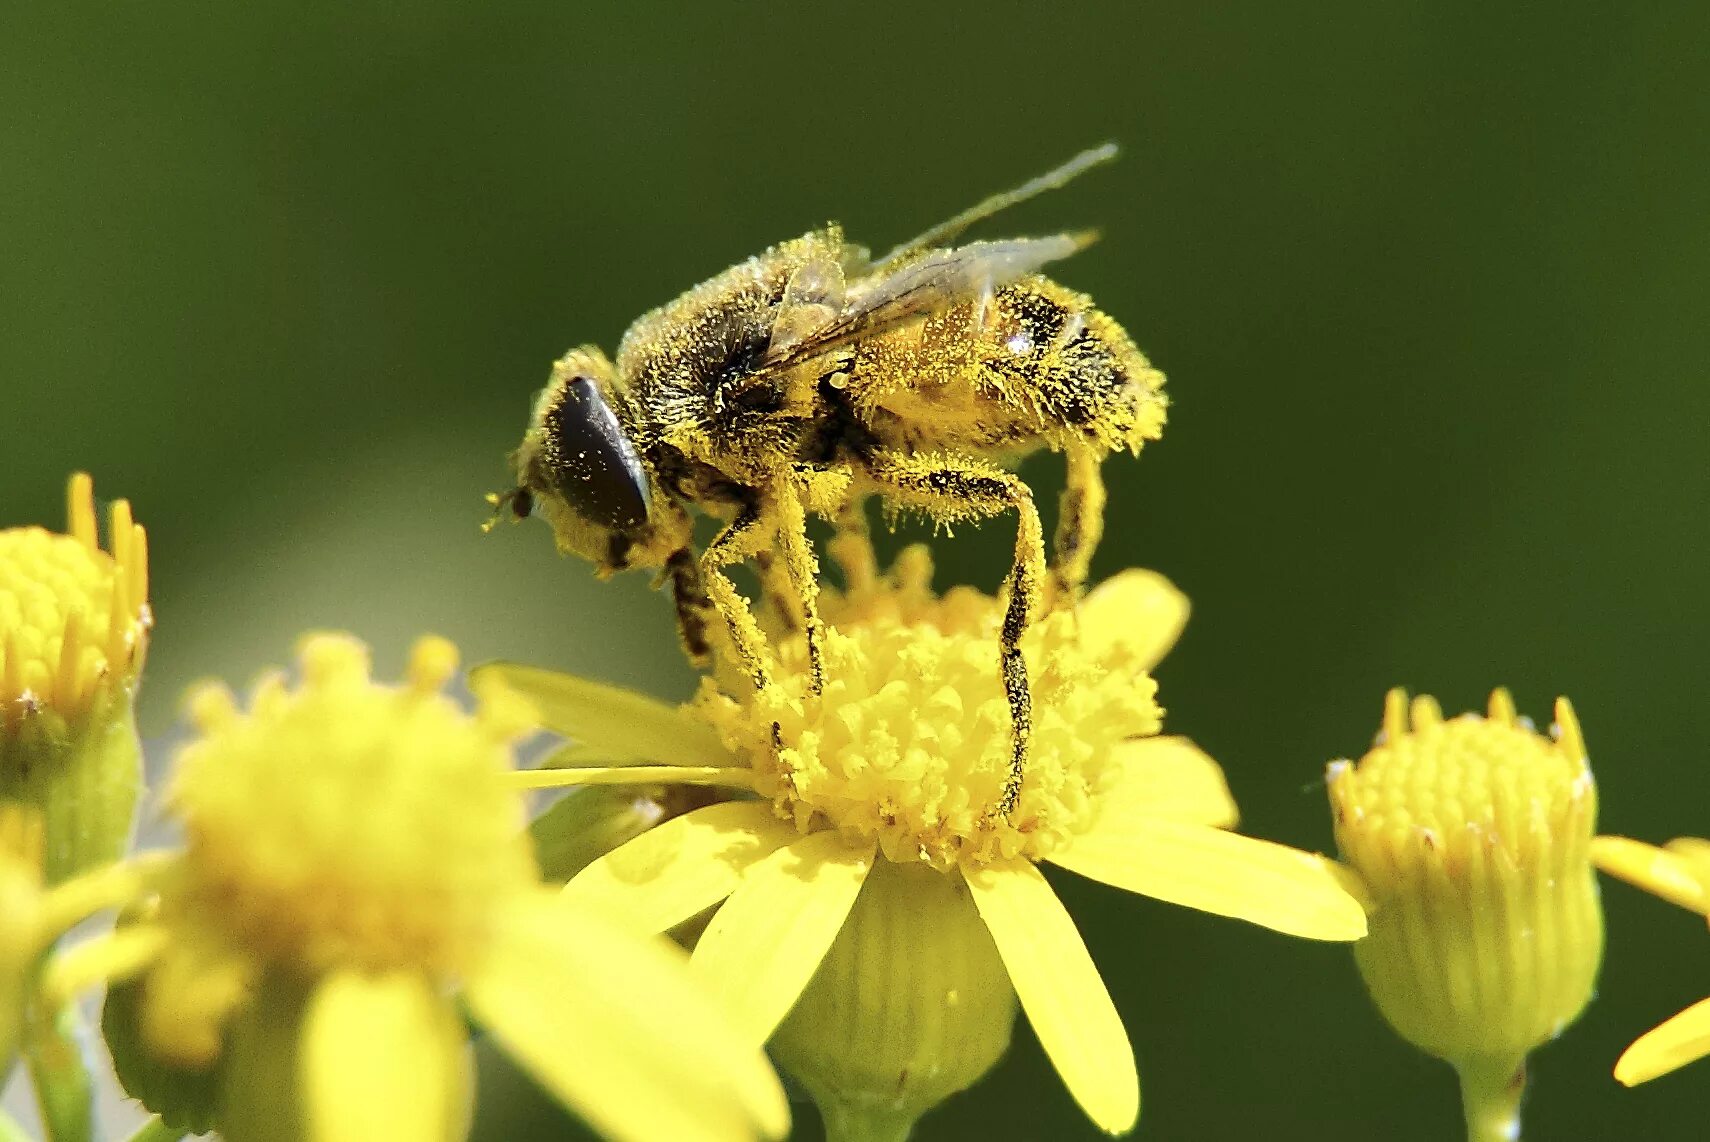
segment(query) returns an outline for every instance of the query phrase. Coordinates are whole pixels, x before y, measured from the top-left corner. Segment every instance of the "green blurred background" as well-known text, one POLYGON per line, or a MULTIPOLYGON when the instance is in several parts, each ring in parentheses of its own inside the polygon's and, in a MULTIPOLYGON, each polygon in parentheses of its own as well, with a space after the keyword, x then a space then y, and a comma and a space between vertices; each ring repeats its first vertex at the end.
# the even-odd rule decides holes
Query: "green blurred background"
MULTIPOLYGON (((1577 702, 1602 788, 1604 830, 1655 839, 1710 830, 1704 741, 1710 328, 1710 14, 1702 4, 1504 6, 1423 4, 1004 6, 585 6, 433 1, 404 5, 7 5, 0 22, 0 524, 59 520, 65 473, 87 466, 101 495, 131 497, 151 533, 158 629, 145 698, 145 733, 164 746, 182 684, 209 672, 240 681, 285 658, 302 628, 353 628, 392 672, 416 631, 450 634, 472 659, 511 656, 683 696, 668 608, 637 575, 604 585, 556 555, 539 524, 481 539, 476 526, 551 358, 583 339, 612 347, 631 317, 762 246, 834 217, 880 247, 1096 142, 1119 140, 1123 162, 1008 217, 993 232, 1101 225, 1107 239, 1059 272, 1121 319, 1169 376, 1173 419, 1163 442, 1107 467, 1114 500, 1099 572, 1139 563, 1166 571, 1194 598, 1195 620, 1160 674, 1171 723, 1223 761, 1251 832, 1310 848, 1330 845, 1321 768, 1370 742, 1385 688, 1400 682, 1467 709, 1502 682, 1540 719, 1558 692, 1577 702)), ((1460 1128, 1451 1072, 1395 1041, 1366 1003, 1344 948, 1309 944, 1055 875, 1127 1020, 1145 1089, 1142 1138, 1452 1138, 1460 1128)), ((1535 1059, 1528 1138, 1699 1138, 1710 1097, 1710 1062, 1630 1092, 1608 1074, 1629 1039, 1710 991, 1703 923, 1622 886, 1607 887, 1610 939, 1600 996, 1580 1023, 1535 1059)), ((1001 1070, 922 1124, 921 1139, 1093 1137, 1023 1025, 1001 1070)), ((942 553, 943 580, 996 581, 1010 532, 964 531, 942 553)), ((1060 477, 1046 461, 1025 470, 1047 496, 1060 477)))

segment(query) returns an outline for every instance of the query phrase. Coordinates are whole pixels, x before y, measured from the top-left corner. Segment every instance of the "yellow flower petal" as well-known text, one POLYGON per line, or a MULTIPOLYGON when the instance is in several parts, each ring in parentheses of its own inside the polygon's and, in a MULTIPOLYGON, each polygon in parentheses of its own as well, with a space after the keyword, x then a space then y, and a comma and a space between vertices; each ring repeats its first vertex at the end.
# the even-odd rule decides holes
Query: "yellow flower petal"
POLYGON ((1122 777, 1116 786, 1100 795, 1099 827, 1114 827, 1124 831, 1137 827, 1136 822, 1143 818, 1160 818, 1221 828, 1234 828, 1239 812, 1218 764, 1189 740, 1181 737, 1149 737, 1120 742, 1115 751, 1121 762, 1122 777))
POLYGON ((1676 905, 1704 915, 1710 907, 1703 884, 1695 874, 1693 862, 1675 853, 1624 837, 1599 835, 1592 840, 1591 858, 1599 869, 1676 905))
POLYGON ((1615 1065, 1614 1076, 1623 1084, 1630 1086, 1651 1080, 1710 1054, 1710 998, 1691 1006, 1639 1038, 1622 1055, 1615 1065))
POLYGON ((686 717, 677 708, 637 692, 556 672, 512 663, 497 662, 481 665, 470 671, 470 686, 478 693, 485 686, 499 685, 531 702, 545 727, 574 741, 574 748, 555 752, 553 764, 636 762, 664 762, 691 765, 729 766, 732 758, 706 723, 686 717))
POLYGON ((1119 642, 1135 653, 1142 669, 1149 670, 1160 662, 1177 641, 1189 618, 1189 599, 1164 576, 1148 569, 1126 569, 1101 584, 1088 594, 1077 607, 1083 652, 1095 656, 1119 642))
POLYGON ((1287 934, 1323 940, 1355 940, 1367 934, 1366 919, 1362 907, 1345 885, 1345 875, 1326 857, 1201 825, 1151 819, 1130 824, 1102 819, 1095 829, 1079 836, 1049 858, 1055 863, 1087 877, 1127 890, 1212 913, 1243 919, 1287 934))
POLYGON ((1099 1128, 1113 1135, 1132 1130, 1139 1114, 1139 1083, 1131 1045, 1100 975, 1070 917, 1038 868, 1027 861, 965 871, 975 904, 988 927, 1036 1035, 1074 1098, 1099 1128))
POLYGON ((691 962, 695 974, 737 1019, 739 1027, 757 1044, 768 1038, 789 1011, 814 974, 852 908, 874 859, 874 843, 854 846, 835 831, 826 830, 804 836, 751 866, 736 891, 715 915, 697 945, 691 962))
POLYGON ((381 1137, 404 1142, 449 1142, 462 1137, 468 1123, 470 1075, 465 1033, 451 1006, 420 973, 405 971, 372 975, 342 970, 317 987, 307 1014, 303 1046, 302 1071, 310 1134, 314 1142, 364 1142, 381 1137))
POLYGON ((736 889, 748 867, 801 836, 792 824, 778 819, 770 803, 753 801, 715 803, 664 822, 592 862, 565 885, 562 898, 566 904, 593 909, 622 918, 626 926, 645 932, 662 932, 726 898, 736 889))
POLYGON ((1705 889, 1707 901, 1710 901, 1710 840, 1689 836, 1671 839, 1664 846, 1667 851, 1685 861, 1694 876, 1705 889))
POLYGON ((1694 862, 1710 862, 1710 839, 1687 836, 1672 839, 1665 844, 1665 849, 1694 862))
POLYGON ((465 989, 473 1013, 515 1060, 610 1139, 627 1142, 669 1139, 687 1142, 747 1142, 757 1137, 781 1138, 789 1129, 789 1110, 775 1074, 755 1044, 741 1040, 726 1018, 692 982, 682 953, 662 939, 636 936, 591 913, 569 913, 547 895, 515 907, 495 935, 495 948, 465 989))

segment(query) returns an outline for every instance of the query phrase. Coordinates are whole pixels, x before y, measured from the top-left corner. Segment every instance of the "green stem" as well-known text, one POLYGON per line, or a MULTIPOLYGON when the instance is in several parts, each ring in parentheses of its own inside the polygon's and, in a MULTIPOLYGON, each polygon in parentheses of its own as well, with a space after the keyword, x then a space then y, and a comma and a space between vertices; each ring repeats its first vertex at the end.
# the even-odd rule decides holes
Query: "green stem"
POLYGON ((1526 1076, 1524 1056, 1517 1060, 1512 1058, 1493 1058, 1465 1060, 1456 1064, 1460 1082, 1468 1142, 1521 1142, 1520 1104, 1524 1095, 1526 1076))
POLYGON ((93 1112, 93 1085, 81 1044, 87 1030, 75 1004, 68 1004, 52 1015, 38 1006, 30 1012, 25 1051, 46 1137, 54 1142, 91 1142, 94 1137, 93 1112))
POLYGON ((166 1125, 158 1116, 153 1116, 139 1127, 131 1136, 128 1142, 179 1142, 187 1135, 185 1130, 166 1125))
POLYGON ((915 1119, 911 1116, 888 1107, 846 1100, 825 1099, 819 1102, 827 1142, 909 1142, 915 1119))

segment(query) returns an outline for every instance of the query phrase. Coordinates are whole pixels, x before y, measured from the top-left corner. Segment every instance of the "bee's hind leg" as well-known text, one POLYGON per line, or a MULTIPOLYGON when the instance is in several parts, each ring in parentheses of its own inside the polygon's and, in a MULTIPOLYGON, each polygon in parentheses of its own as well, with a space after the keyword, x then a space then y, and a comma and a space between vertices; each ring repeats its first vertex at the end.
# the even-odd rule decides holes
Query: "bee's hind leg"
POLYGON ((747 602, 723 568, 749 558, 764 541, 761 510, 757 501, 742 505, 736 517, 719 532, 701 555, 699 562, 700 575, 711 604, 725 619, 738 663, 749 676, 758 690, 770 686, 770 672, 764 655, 765 639, 747 602))
POLYGON ((1087 578, 1093 556, 1103 534, 1106 493, 1101 471, 1102 457, 1092 449, 1072 444, 1065 449, 1067 469, 1065 486, 1060 500, 1059 517, 1054 535, 1050 598, 1053 606, 1072 606, 1087 578))
POLYGON ((901 506, 913 507, 945 522, 988 518, 1012 508, 1018 515, 1017 541, 1009 581, 1010 592, 1000 631, 1000 671, 1011 715, 1012 752, 1009 772, 992 816, 1007 821, 1017 805, 1026 768, 1032 724, 1031 694, 1021 640, 1041 604, 1046 575, 1042 524, 1030 490, 1016 475, 990 465, 957 457, 879 453, 868 458, 867 470, 886 495, 901 506))

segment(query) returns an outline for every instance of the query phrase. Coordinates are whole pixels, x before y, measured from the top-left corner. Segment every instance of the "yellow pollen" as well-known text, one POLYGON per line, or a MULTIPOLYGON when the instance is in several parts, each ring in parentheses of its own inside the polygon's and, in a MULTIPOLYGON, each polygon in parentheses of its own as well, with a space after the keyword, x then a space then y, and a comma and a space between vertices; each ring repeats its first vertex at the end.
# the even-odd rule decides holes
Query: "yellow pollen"
POLYGON ((439 690, 457 669, 456 649, 440 638, 418 641, 402 687, 372 683, 366 649, 349 636, 314 635, 300 649, 302 682, 293 689, 278 675, 259 683, 245 712, 221 686, 195 690, 187 704, 200 736, 181 753, 168 799, 186 829, 182 904, 262 959, 312 973, 342 965, 382 968, 415 966, 449 976, 467 965, 483 943, 495 903, 535 883, 533 860, 522 826, 522 804, 505 780, 518 721, 483 704, 471 717, 439 690))
POLYGON ((148 605, 147 543, 144 529, 133 521, 128 501, 115 501, 109 513, 110 552, 100 549, 91 479, 80 472, 68 481, 68 533, 61 535, 36 526, 0 530, 0 730, 15 733, 26 719, 48 709, 69 720, 85 713, 109 680, 131 687, 142 665, 152 620, 148 605))
POLYGON ((892 862, 926 862, 939 869, 1018 857, 1038 860, 1095 821, 1099 797, 1117 778, 1112 746, 1125 739, 1157 733, 1162 719, 1143 652, 1120 639, 1082 640, 1075 613, 1065 609, 1038 620, 1024 642, 1033 688, 1033 730, 1027 775, 1016 810, 1006 822, 989 812, 1002 793, 1010 751, 1010 723, 995 652, 1003 602, 964 586, 937 597, 930 591, 931 560, 923 547, 904 552, 889 575, 856 582, 849 594, 823 593, 825 691, 811 695, 804 639, 780 640, 777 685, 735 698, 708 678, 692 706, 738 755, 752 762, 755 788, 804 831, 832 827, 862 841, 876 840, 892 862))

